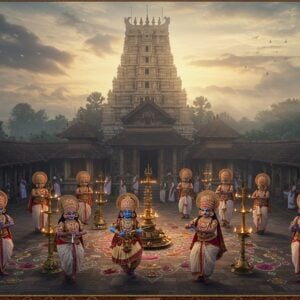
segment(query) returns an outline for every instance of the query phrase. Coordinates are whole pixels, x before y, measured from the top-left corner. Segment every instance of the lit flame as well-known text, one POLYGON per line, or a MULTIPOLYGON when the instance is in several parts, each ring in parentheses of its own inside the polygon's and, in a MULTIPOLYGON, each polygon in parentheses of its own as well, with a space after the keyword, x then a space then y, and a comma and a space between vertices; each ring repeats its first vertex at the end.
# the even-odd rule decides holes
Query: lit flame
POLYGON ((252 227, 250 227, 248 233, 252 233, 252 227))
POLYGON ((234 232, 238 231, 237 230, 236 226, 235 228, 234 226, 234 232))
POLYGON ((43 213, 44 211, 43 212, 42 208, 40 212, 43 213))

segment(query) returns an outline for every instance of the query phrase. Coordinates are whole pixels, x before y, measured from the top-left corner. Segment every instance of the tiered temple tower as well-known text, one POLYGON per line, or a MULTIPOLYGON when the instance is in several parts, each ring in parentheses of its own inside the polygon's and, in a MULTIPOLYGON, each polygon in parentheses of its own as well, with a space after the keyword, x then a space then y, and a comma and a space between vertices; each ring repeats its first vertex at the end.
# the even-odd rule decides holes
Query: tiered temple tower
POLYGON ((124 18, 126 30, 123 53, 121 57, 121 63, 118 68, 117 73, 117 77, 113 79, 113 87, 108 94, 108 102, 104 110, 103 130, 105 139, 113 137, 123 129, 123 124, 122 119, 143 102, 153 102, 172 117, 175 121, 173 127, 176 131, 184 137, 190 140, 192 139, 193 129, 192 122, 187 107, 187 102, 186 93, 182 86, 181 79, 177 75, 177 71, 173 61, 173 57, 171 52, 169 38, 169 30, 170 18, 165 17, 163 23, 160 18, 156 21, 154 18, 150 21, 147 15, 146 20, 134 18, 133 23, 130 17, 124 18))

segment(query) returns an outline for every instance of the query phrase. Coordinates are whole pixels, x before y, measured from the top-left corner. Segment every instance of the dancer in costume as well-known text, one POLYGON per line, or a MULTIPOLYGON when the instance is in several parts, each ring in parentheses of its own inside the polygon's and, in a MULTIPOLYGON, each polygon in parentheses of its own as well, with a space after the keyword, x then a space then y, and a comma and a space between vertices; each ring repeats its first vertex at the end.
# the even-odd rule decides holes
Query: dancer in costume
POLYGON ((300 196, 299 194, 297 198, 298 214, 291 223, 289 228, 293 235, 292 238, 291 247, 292 261, 295 269, 295 273, 297 276, 297 281, 300 281, 300 196))
POLYGON ((13 219, 6 213, 6 208, 8 200, 8 198, 6 194, 2 191, 0 191, 0 275, 8 275, 5 271, 5 266, 6 268, 8 262, 11 258, 13 251, 14 243, 13 245, 12 236, 10 231, 10 227, 14 225, 13 219))
POLYGON ((215 213, 218 206, 218 197, 214 192, 207 190, 198 194, 196 201, 196 204, 199 209, 199 216, 186 225, 186 228, 192 228, 196 231, 191 245, 190 262, 191 271, 194 277, 194 281, 207 283, 209 278, 213 273, 215 266, 216 260, 220 259, 225 251, 227 251, 225 246, 221 228, 215 213))
POLYGON ((189 218, 191 213, 192 207, 192 200, 193 184, 190 182, 192 177, 192 172, 189 168, 184 168, 180 170, 179 175, 181 182, 177 185, 177 189, 179 192, 179 201, 178 206, 180 214, 181 214, 182 218, 189 218))
POLYGON ((89 185, 91 178, 90 174, 86 171, 81 171, 76 174, 76 179, 78 183, 78 187, 76 190, 76 197, 78 198, 79 202, 79 210, 78 212, 80 221, 85 224, 87 224, 89 218, 90 218, 91 214, 92 198, 93 192, 92 188, 89 187, 89 185))
POLYGON ((139 204, 138 198, 134 194, 126 193, 119 196, 116 202, 117 207, 119 211, 118 217, 116 221, 110 228, 111 232, 115 233, 112 242, 111 246, 112 250, 112 261, 117 264, 121 266, 124 272, 130 276, 134 276, 134 272, 140 263, 142 255, 143 250, 142 245, 140 238, 142 231, 136 218, 137 216, 135 211, 139 204))
POLYGON ((252 198, 254 199, 253 211, 253 220, 256 227, 256 233, 258 234, 262 234, 265 232, 268 221, 268 213, 270 212, 270 208, 269 197, 270 197, 269 192, 267 189, 270 184, 271 181, 269 176, 265 173, 259 173, 255 178, 255 182, 257 186, 257 187, 256 191, 252 194, 252 198))
POLYGON ((49 192, 46 186, 48 179, 47 175, 43 171, 39 171, 34 173, 32 177, 32 181, 35 186, 32 190, 29 198, 28 209, 31 213, 34 226, 36 232, 39 232, 46 228, 47 224, 48 216, 45 212, 48 211, 49 192))
POLYGON ((57 229, 56 238, 57 251, 61 262, 61 266, 65 273, 65 277, 66 281, 70 282, 74 282, 76 273, 81 270, 84 258, 84 252, 82 236, 87 232, 83 230, 83 226, 78 217, 79 205, 78 201, 75 196, 69 195, 65 195, 61 197, 61 204, 63 209, 63 213, 58 223, 57 229))
POLYGON ((229 227, 232 217, 234 206, 234 187, 232 183, 233 175, 232 171, 229 169, 222 169, 219 173, 219 177, 221 184, 217 187, 216 192, 218 196, 219 200, 219 214, 221 221, 221 225, 225 227, 229 227))

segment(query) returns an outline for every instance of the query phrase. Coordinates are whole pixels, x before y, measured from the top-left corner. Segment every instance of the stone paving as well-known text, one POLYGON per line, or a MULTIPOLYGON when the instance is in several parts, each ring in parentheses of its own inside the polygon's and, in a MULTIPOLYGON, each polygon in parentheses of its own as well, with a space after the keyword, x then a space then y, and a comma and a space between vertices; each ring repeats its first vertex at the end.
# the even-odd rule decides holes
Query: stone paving
MULTIPOLYGON (((12 204, 8 209, 8 213, 15 219, 15 226, 13 232, 15 246, 13 258, 8 268, 9 276, 0 278, 0 295, 45 295, 49 294, 70 295, 202 295, 298 295, 300 291, 300 285, 296 282, 290 254, 290 234, 287 229, 291 220, 296 215, 296 211, 288 211, 283 203, 273 203, 268 230, 264 236, 253 234, 247 241, 247 257, 254 266, 254 275, 240 276, 231 273, 230 266, 239 255, 240 244, 232 229, 239 224, 241 216, 236 212, 232 222, 232 228, 223 230, 225 242, 228 250, 218 262, 210 284, 193 283, 189 268, 189 247, 194 233, 184 229, 185 220, 181 220, 178 215, 176 202, 163 204, 157 202, 153 205, 159 215, 157 222, 158 226, 164 229, 172 239, 173 243, 168 249, 153 251, 144 251, 143 260, 137 271, 137 278, 130 280, 122 273, 119 267, 111 262, 109 243, 113 235, 106 230, 102 231, 93 230, 91 225, 87 225, 88 234, 85 238, 86 250, 86 260, 83 271, 77 275, 77 284, 65 284, 63 272, 53 275, 45 275, 40 272, 40 267, 47 257, 47 237, 33 231, 30 214, 26 210, 26 203, 12 204)), ((113 222, 117 214, 114 200, 110 200, 104 209, 105 217, 108 224, 113 222)), ((252 218, 250 213, 247 217, 247 224, 252 226, 252 218)), ((194 207, 193 213, 195 217, 197 212, 194 207)), ((241 204, 237 200, 236 208, 241 204)), ((53 219, 58 220, 58 213, 53 219)))

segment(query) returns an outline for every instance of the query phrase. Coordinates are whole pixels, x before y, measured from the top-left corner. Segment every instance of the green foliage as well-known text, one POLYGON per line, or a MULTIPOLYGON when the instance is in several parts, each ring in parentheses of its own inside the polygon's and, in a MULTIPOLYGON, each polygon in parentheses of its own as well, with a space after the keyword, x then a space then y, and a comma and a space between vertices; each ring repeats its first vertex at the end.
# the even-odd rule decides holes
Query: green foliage
POLYGON ((209 109, 211 109, 211 105, 207 98, 206 98, 202 96, 198 96, 193 102, 193 106, 190 107, 190 108, 192 115, 193 122, 196 129, 200 128, 202 124, 204 124, 208 122, 214 118, 214 114, 212 110, 209 109))
POLYGON ((8 123, 8 127, 10 131, 10 136, 19 139, 30 140, 34 137, 45 135, 45 140, 46 138, 53 139, 54 135, 62 131, 67 125, 67 120, 64 116, 60 115, 56 116, 54 119, 50 119, 44 110, 40 110, 36 111, 27 103, 18 103, 12 110, 8 123))
POLYGON ((80 121, 88 124, 93 126, 97 129, 101 129, 102 117, 103 103, 105 99, 100 92, 93 92, 86 98, 87 102, 85 107, 80 107, 73 121, 73 122, 77 122, 80 121))
POLYGON ((6 139, 7 137, 7 136, 4 130, 3 126, 3 122, 1 120, 0 122, 0 141, 2 139, 6 139))

